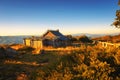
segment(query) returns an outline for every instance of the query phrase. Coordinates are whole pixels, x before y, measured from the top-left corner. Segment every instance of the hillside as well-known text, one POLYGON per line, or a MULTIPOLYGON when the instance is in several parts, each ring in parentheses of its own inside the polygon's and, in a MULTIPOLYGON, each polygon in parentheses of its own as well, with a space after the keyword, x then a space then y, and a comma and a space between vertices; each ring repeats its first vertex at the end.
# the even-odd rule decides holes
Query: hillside
MULTIPOLYGON (((86 46, 80 46, 78 50, 70 51, 72 52, 65 51, 61 51, 57 52, 53 51, 46 51, 45 54, 40 54, 36 55, 30 53, 32 52, 28 51, 28 49, 24 49, 25 51, 24 50, 25 54, 21 53, 21 50, 23 51, 23 49, 20 49, 16 52, 19 54, 17 54, 13 57, 5 56, 3 57, 5 58, 0 58, 1 63, 0 64, 0 80, 120 80, 120 70, 119 72, 120 66, 120 50, 117 48, 112 48, 114 47, 104 49, 98 46, 90 46, 84 47, 86 46)), ((3 53, 3 49, 5 53, 6 51, 6 49, 1 48, 0 50, 1 54, 3 53)), ((2 54, 1 56, 2 57, 2 54)))
POLYGON ((94 38, 91 39, 93 40, 97 40, 102 41, 115 43, 119 43, 120 41, 120 34, 118 35, 113 35, 115 36, 108 35, 100 37, 94 38))

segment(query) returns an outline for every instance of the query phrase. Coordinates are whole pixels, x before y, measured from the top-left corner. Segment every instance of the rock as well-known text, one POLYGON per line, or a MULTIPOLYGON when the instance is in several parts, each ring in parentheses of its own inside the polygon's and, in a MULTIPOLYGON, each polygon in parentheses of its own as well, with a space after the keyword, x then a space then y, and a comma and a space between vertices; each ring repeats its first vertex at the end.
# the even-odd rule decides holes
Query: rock
POLYGON ((28 76, 24 73, 22 73, 18 75, 16 80, 28 80, 28 76))
POLYGON ((0 58, 5 58, 6 54, 6 52, 4 48, 2 47, 0 47, 0 58))
POLYGON ((12 58, 16 56, 17 53, 18 55, 17 51, 9 47, 0 47, 0 58, 12 58))

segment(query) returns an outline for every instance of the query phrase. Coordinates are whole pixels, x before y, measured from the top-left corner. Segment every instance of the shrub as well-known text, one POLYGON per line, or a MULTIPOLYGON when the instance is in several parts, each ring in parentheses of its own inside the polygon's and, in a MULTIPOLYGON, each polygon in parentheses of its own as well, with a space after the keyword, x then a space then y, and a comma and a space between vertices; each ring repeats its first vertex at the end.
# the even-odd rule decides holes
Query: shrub
POLYGON ((36 50, 34 48, 25 46, 25 47, 18 49, 17 51, 24 54, 25 53, 30 53, 34 50, 36 50))

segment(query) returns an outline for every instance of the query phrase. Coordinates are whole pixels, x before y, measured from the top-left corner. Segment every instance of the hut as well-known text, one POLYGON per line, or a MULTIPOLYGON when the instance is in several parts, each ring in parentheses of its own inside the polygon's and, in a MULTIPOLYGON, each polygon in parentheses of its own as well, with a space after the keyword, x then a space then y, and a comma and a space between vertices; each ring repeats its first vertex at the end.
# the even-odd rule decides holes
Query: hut
POLYGON ((45 34, 44 33, 42 37, 44 46, 48 46, 59 47, 64 47, 68 45, 68 38, 61 33, 60 34, 59 30, 48 30, 45 34))

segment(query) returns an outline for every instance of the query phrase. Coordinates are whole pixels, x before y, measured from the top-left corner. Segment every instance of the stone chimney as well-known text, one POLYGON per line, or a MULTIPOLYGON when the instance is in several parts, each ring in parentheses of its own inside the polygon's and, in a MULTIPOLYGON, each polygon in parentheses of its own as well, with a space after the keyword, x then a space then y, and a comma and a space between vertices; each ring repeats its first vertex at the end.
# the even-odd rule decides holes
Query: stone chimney
POLYGON ((59 32, 59 29, 55 30, 59 32))

